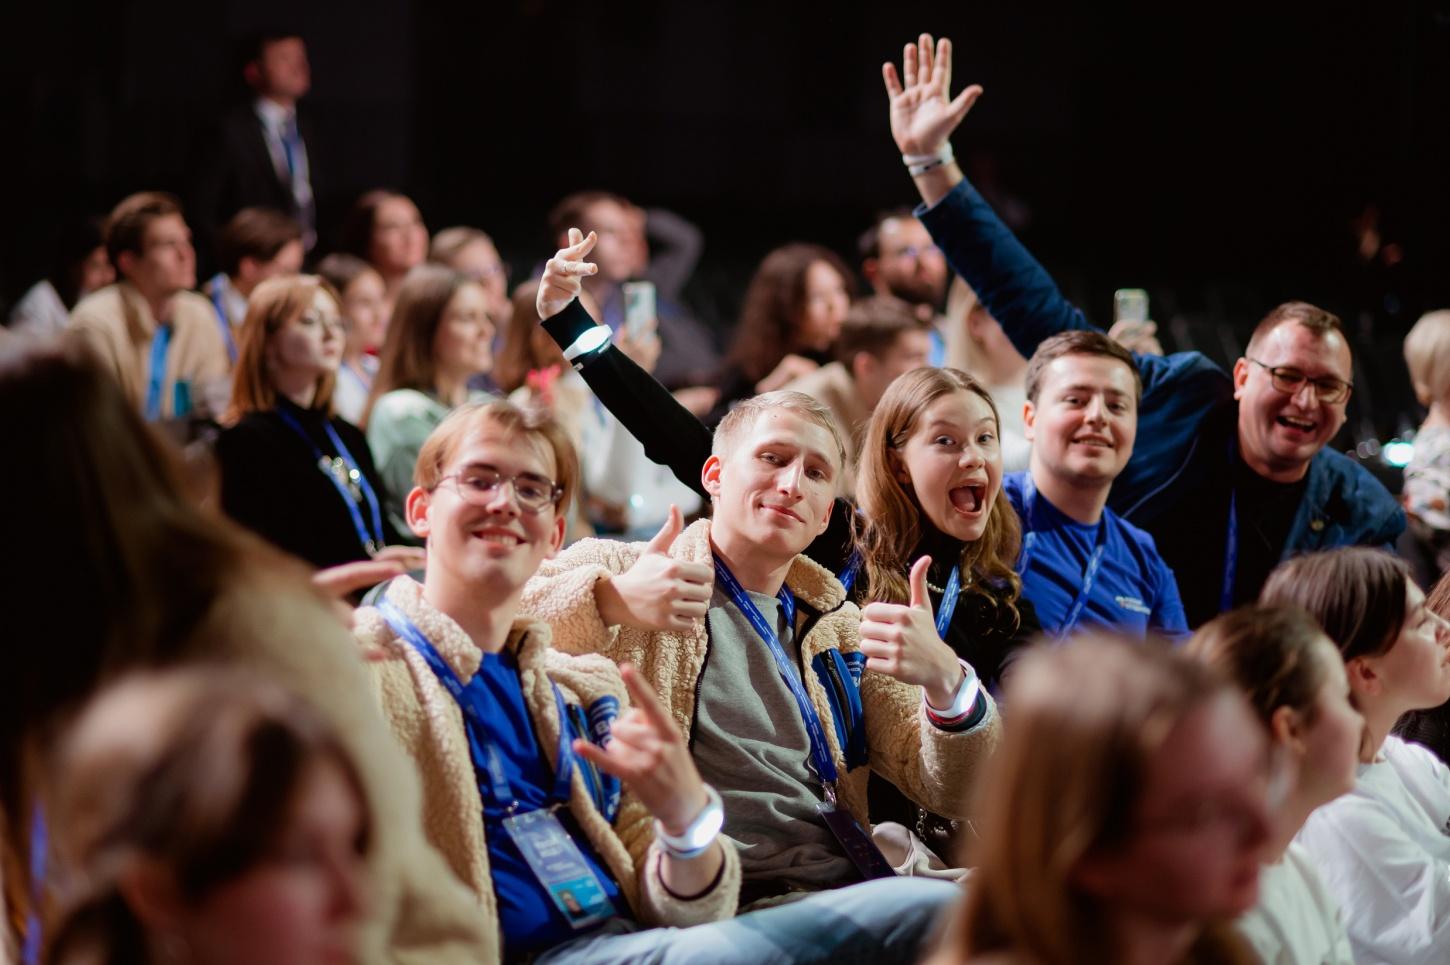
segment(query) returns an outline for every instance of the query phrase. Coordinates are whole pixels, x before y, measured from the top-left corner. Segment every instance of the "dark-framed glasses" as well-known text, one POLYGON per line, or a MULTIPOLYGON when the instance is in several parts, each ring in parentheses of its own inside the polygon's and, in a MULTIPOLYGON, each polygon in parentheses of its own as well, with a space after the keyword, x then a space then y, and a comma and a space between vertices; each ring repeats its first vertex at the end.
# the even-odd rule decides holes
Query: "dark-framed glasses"
POLYGON ((563 487, 554 481, 534 473, 521 473, 514 475, 506 475, 491 467, 475 466, 444 477, 453 483, 460 497, 469 504, 482 507, 494 499, 501 486, 510 485, 521 509, 530 513, 538 513, 556 504, 563 496, 563 487))
POLYGON ((1275 390, 1288 395, 1294 395, 1307 381, 1313 388, 1317 399, 1321 402, 1331 404, 1343 403, 1349 398, 1353 387, 1352 383, 1332 376, 1309 378, 1306 374, 1295 368, 1282 366, 1270 366, 1257 360, 1245 356, 1246 360, 1267 370, 1275 390))

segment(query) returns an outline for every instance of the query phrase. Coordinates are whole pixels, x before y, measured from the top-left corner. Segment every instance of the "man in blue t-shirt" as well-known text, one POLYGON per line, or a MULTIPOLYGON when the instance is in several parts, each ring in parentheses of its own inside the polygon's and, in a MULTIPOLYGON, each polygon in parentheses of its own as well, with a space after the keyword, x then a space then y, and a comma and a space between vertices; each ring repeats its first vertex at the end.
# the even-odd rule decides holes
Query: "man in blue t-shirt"
POLYGON ((1023 595, 1031 601, 1045 630, 1062 635, 1089 624, 1112 626, 1140 635, 1152 632, 1174 637, 1187 635, 1186 619, 1173 573, 1161 558, 1151 537, 1106 507, 1111 485, 1133 454, 1141 383, 1132 355, 1118 343, 1094 330, 1063 332, 1044 341, 1031 358, 1026 375, 1025 429, 1032 446, 1029 472, 1007 476, 1003 488, 1023 522, 1023 547, 1017 568, 1023 580, 1023 595))

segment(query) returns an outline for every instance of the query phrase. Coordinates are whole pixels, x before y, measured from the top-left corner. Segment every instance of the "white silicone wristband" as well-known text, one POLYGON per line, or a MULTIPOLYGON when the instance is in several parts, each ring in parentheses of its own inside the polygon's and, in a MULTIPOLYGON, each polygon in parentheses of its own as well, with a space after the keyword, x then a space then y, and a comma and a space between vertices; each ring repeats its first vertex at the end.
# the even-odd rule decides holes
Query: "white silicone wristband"
POLYGON ((666 854, 678 859, 687 859, 700 856, 712 846, 723 826, 724 816, 723 803, 717 791, 707 783, 704 787, 707 798, 707 803, 683 833, 677 836, 668 834, 657 818, 654 823, 655 837, 666 854))

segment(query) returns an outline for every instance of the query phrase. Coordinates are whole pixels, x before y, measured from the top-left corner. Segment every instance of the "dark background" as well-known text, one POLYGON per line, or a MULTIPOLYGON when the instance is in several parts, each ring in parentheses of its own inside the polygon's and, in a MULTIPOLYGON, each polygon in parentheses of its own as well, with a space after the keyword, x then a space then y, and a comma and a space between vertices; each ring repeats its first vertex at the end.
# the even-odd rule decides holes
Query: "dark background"
MULTIPOLYGON (((105 211, 125 193, 146 187, 184 191, 210 121, 242 92, 236 65, 237 39, 266 25, 285 24, 307 37, 315 85, 306 103, 317 120, 339 203, 372 186, 398 187, 416 198, 431 229, 464 222, 492 232, 518 278, 549 252, 543 215, 562 194, 595 186, 679 211, 707 230, 707 252, 690 297, 703 316, 727 329, 750 269, 769 248, 791 239, 817 240, 849 255, 875 210, 915 200, 889 135, 878 66, 923 28, 957 43, 954 89, 978 81, 987 91, 954 140, 958 155, 1032 212, 1022 236, 1094 319, 1108 319, 1114 287, 1146 286, 1170 347, 1197 346, 1218 357, 1234 349, 1222 343, 1286 297, 1306 298, 1339 312, 1360 339, 1366 364, 1385 369, 1356 381, 1403 382, 1396 341, 1421 310, 1450 302, 1450 0, 1058 5, 893 0, 872 4, 677 2, 556 3, 531 0, 496 2, 60 2, 3 14, 3 173, 12 190, 0 243, 0 294, 12 299, 41 273, 48 233, 68 214, 105 211), (1369 203, 1379 207, 1381 234, 1403 254, 1395 266, 1357 260, 1353 220, 1369 203)), ((1403 400, 1378 406, 1376 422, 1403 421, 1403 400)))

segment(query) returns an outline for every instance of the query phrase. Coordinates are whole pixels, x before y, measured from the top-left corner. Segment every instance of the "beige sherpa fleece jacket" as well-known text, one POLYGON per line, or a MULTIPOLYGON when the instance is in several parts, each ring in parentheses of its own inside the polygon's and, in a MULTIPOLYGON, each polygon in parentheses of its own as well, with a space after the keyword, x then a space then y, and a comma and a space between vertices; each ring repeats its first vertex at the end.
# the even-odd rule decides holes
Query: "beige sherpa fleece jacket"
MULTIPOLYGON (((374 687, 385 717, 420 772, 424 798, 423 817, 425 834, 463 881, 473 889, 495 941, 499 940, 497 904, 491 881, 480 794, 461 709, 421 656, 396 635, 375 608, 357 610, 354 634, 361 646, 375 653, 371 665, 374 687)), ((679 900, 665 889, 660 877, 661 852, 653 839, 653 820, 644 806, 625 787, 613 826, 595 808, 578 767, 572 775, 570 809, 580 827, 614 877, 636 918, 647 925, 686 926, 728 918, 735 912, 740 882, 739 856, 727 846, 722 876, 714 889, 692 900, 679 900)), ((604 695, 613 695, 625 711, 629 700, 615 663, 598 656, 568 656, 551 648, 549 627, 526 617, 515 621, 507 645, 515 650, 526 704, 552 771, 557 765, 560 720, 550 681, 558 685, 566 703, 588 706, 604 695)), ((473 678, 481 663, 481 652, 457 623, 424 600, 420 583, 403 576, 390 583, 387 598, 418 627, 461 681, 473 678)))
MULTIPOLYGON (((703 617, 684 632, 649 632, 627 627, 606 627, 599 615, 593 592, 596 581, 626 571, 644 551, 645 544, 590 539, 575 544, 551 562, 547 560, 526 588, 522 609, 551 624, 555 647, 571 653, 598 652, 616 661, 634 663, 651 683, 686 734, 692 733, 698 684, 710 643, 703 617)), ((1000 737, 1000 719, 989 695, 985 720, 966 732, 948 732, 933 725, 927 717, 921 689, 868 670, 860 686, 870 765, 848 772, 834 726, 823 727, 841 778, 837 789, 840 802, 867 828, 867 770, 875 770, 924 808, 949 817, 967 818, 976 769, 993 751, 1000 737)), ((797 556, 785 580, 799 603, 821 615, 800 640, 802 666, 809 667, 817 655, 832 647, 844 653, 859 650, 859 611, 830 572, 803 556, 797 556)), ((669 553, 673 558, 711 565, 708 519, 691 525, 677 538, 669 553)), ((815 672, 801 674, 808 693, 823 722, 832 721, 831 703, 815 672)), ((760 659, 771 659, 762 647, 760 659)))

